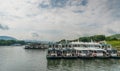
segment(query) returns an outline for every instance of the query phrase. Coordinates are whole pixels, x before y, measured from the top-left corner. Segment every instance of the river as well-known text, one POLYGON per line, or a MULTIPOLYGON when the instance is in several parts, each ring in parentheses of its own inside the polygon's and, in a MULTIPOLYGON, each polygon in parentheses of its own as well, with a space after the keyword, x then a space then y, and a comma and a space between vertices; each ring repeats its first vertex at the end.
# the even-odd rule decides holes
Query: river
POLYGON ((0 71, 120 71, 120 60, 109 59, 107 60, 103 59, 103 60, 98 59, 90 60, 85 60, 77 59, 69 60, 65 59, 57 60, 47 60, 46 58, 46 54, 47 50, 39 50, 33 49, 35 50, 28 49, 24 49, 24 46, 0 46, 0 71))

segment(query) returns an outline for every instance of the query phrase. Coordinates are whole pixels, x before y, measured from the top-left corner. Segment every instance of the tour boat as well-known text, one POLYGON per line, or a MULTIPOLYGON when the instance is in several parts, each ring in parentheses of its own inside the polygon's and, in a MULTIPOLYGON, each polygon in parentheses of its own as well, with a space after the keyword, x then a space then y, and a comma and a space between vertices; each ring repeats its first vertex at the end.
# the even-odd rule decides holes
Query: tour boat
POLYGON ((55 58, 62 59, 60 58, 67 59, 77 59, 75 58, 84 59, 91 59, 95 58, 102 59, 115 58, 120 58, 120 57, 118 57, 116 51, 113 51, 111 46, 107 47, 108 46, 103 46, 102 44, 95 42, 69 42, 71 43, 63 44, 54 44, 53 47, 49 48, 48 51, 47 57, 48 59, 51 58, 55 58))

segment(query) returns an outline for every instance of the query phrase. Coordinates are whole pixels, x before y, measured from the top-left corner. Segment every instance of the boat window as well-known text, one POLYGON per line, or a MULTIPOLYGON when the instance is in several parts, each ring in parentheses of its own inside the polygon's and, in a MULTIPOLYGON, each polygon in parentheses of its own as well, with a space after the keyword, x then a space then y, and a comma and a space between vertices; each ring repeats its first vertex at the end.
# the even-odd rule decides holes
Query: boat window
POLYGON ((112 46, 109 45, 106 47, 110 48, 112 46))
POLYGON ((77 45, 73 45, 76 47, 77 47, 77 45))
POLYGON ((62 47, 65 47, 63 44, 62 47))
POLYGON ((74 53, 77 51, 73 50, 70 52, 74 53))
POLYGON ((68 46, 71 47, 71 45, 68 46))
POLYGON ((108 53, 112 53, 112 51, 111 50, 107 50, 108 53))
POLYGON ((75 47, 74 44, 71 46, 75 47))
POLYGON ((85 46, 81 44, 80 47, 84 47, 85 46))
POLYGON ((68 47, 68 45, 64 45, 67 47, 68 47))
POLYGON ((61 47, 59 44, 58 47, 61 47))
POLYGON ((82 53, 88 53, 88 51, 86 50, 82 50, 82 53))
POLYGON ((94 47, 97 47, 97 45, 94 45, 94 47))
POLYGON ((71 53, 71 51, 67 51, 67 53, 71 53))
POLYGON ((55 45, 52 46, 55 47, 55 45))
POLYGON ((81 53, 81 51, 78 52, 81 53))
POLYGON ((50 53, 50 51, 47 52, 50 53))
POLYGON ((97 50, 97 53, 103 53, 105 51, 99 50, 97 50))
POLYGON ((112 50, 113 53, 117 53, 117 50, 112 50))
POLYGON ((100 47, 100 45, 95 45, 95 47, 100 47))
POLYGON ((49 47, 52 47, 50 44, 49 47))
POLYGON ((90 45, 87 45, 87 47, 90 47, 90 45))
POLYGON ((87 47, 87 45, 83 45, 83 47, 87 47))
POLYGON ((80 47, 80 45, 77 46, 80 47))
POLYGON ((58 45, 55 45, 55 47, 58 47, 58 45))
POLYGON ((55 51, 52 51, 52 53, 55 53, 55 51))
POLYGON ((117 50, 107 50, 108 53, 117 53, 117 50))

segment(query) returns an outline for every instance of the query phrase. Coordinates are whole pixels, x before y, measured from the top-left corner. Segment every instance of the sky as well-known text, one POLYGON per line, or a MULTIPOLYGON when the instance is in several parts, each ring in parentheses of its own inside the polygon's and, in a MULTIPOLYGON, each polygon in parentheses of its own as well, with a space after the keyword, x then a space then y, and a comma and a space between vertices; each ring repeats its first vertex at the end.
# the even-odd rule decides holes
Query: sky
POLYGON ((15 37, 15 38, 23 40, 44 40, 44 41, 48 40, 53 41, 57 41, 63 39, 73 39, 77 38, 81 36, 85 36, 102 34, 107 35, 117 34, 120 33, 120 0, 0 0, 0 36, 5 36, 3 35, 10 36, 15 37))

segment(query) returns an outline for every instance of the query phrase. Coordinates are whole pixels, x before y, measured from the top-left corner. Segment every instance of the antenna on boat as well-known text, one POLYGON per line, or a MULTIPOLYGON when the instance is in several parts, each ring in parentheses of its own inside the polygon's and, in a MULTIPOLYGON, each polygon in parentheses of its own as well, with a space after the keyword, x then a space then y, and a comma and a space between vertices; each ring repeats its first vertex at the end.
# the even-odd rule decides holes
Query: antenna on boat
POLYGON ((91 41, 92 42, 93 42, 92 38, 91 41))
POLYGON ((81 42, 79 40, 78 38, 78 42, 81 42))
POLYGON ((67 45, 68 41, 69 40, 64 40, 67 42, 65 42, 67 45))
POLYGON ((104 41, 104 44, 108 44, 107 43, 104 39, 103 43, 104 41))

